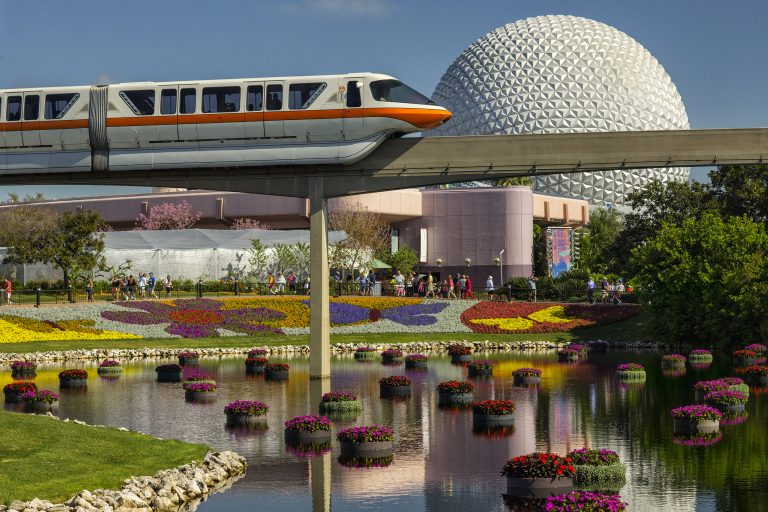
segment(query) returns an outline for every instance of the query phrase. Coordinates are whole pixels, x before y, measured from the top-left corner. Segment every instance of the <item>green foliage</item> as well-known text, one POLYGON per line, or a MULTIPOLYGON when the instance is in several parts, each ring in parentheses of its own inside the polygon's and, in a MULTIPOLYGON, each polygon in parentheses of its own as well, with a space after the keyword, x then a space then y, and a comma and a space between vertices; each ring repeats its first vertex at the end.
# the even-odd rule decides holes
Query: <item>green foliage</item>
POLYGON ((500 187, 509 186, 532 186, 532 181, 531 177, 527 176, 522 176, 518 177, 500 178, 493 181, 494 186, 500 187))
POLYGON ((252 246, 248 251, 250 255, 248 260, 251 267, 251 275, 255 277, 258 280, 262 278, 267 269, 268 261, 268 257, 266 253, 266 247, 259 239, 254 239, 250 241, 252 246))
POLYGON ((721 166, 710 172, 709 176, 711 180, 710 194, 719 205, 720 209, 724 214, 739 216, 744 215, 755 221, 764 223, 768 222, 768 165, 738 165, 736 166, 721 166))
POLYGON ((575 465, 574 485, 591 490, 611 490, 621 488, 626 482, 626 467, 621 462, 612 464, 599 466, 591 465, 575 465))
POLYGON ((533 224, 533 240, 532 255, 534 274, 538 276, 545 276, 549 274, 547 256, 546 230, 537 224, 533 224))
POLYGON ((292 246, 290 244, 276 243, 273 245, 274 255, 273 263, 271 266, 270 270, 276 274, 279 272, 285 273, 286 271, 295 267, 295 260, 292 246))
POLYGON ((405 245, 402 245, 397 252, 384 254, 380 259, 392 267, 392 271, 395 272, 399 270, 404 276, 412 272, 418 267, 418 255, 415 250, 405 245))
POLYGON ((596 272, 606 272, 610 264, 610 250, 623 225, 623 216, 617 209, 598 208, 590 212, 590 221, 580 239, 580 247, 578 264, 579 268, 596 272))

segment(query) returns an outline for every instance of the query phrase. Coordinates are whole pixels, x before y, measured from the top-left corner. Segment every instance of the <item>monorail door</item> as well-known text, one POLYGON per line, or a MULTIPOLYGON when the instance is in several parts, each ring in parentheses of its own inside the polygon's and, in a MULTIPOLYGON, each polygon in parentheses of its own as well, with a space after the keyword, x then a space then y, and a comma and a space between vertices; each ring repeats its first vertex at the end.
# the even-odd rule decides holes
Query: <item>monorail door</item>
POLYGON ((355 140, 364 138, 365 134, 364 127, 364 114, 365 110, 364 106, 365 100, 364 82, 362 77, 344 77, 340 86, 344 88, 344 136, 345 140, 355 140))

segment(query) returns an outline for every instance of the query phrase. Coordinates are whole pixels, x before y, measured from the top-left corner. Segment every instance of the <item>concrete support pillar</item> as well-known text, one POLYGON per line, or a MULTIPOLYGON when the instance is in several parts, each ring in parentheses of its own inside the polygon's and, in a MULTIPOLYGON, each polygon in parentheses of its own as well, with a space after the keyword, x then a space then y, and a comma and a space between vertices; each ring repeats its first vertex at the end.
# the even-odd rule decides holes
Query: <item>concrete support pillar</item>
POLYGON ((330 328, 329 295, 328 241, 327 230, 328 214, 324 186, 324 178, 310 178, 310 260, 310 311, 310 379, 326 378, 330 376, 330 328))
POLYGON ((327 453, 318 457, 314 457, 309 460, 310 469, 312 504, 312 512, 330 512, 331 508, 331 454, 327 453))

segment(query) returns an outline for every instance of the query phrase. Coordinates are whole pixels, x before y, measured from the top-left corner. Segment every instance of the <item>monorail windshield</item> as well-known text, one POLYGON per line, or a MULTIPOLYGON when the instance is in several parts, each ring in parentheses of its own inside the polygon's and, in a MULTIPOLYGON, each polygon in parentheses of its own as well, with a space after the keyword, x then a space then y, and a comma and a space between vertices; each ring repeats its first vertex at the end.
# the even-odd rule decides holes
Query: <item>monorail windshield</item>
POLYGON ((374 99, 378 101, 430 105, 435 105, 435 103, 422 94, 399 81, 392 79, 371 82, 370 87, 374 99))

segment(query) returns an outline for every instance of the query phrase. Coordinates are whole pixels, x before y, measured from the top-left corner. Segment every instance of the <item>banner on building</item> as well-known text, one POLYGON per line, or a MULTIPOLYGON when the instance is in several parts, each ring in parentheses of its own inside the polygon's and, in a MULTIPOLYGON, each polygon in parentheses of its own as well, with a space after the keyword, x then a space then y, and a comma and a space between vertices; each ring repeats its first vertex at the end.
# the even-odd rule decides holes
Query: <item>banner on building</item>
POLYGON ((573 230, 570 228, 547 228, 547 242, 548 248, 547 252, 549 263, 550 275, 555 278, 562 273, 571 270, 572 264, 572 238, 573 230))

